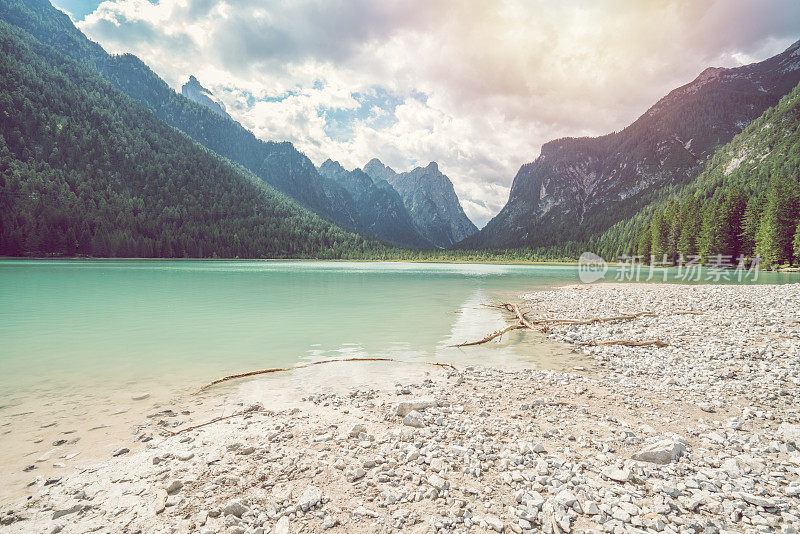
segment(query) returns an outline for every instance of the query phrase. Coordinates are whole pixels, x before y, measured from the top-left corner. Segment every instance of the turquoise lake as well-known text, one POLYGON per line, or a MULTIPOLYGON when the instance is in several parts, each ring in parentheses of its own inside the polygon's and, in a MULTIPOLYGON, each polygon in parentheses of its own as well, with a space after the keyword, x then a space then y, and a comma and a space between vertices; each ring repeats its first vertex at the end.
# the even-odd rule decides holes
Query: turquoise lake
MULTIPOLYGON (((149 380, 172 382, 199 381, 222 374, 335 357, 385 355, 400 358, 474 362, 493 357, 498 365, 538 358, 533 348, 511 335, 509 342, 465 351, 446 346, 481 336, 504 323, 498 311, 482 309, 479 304, 536 289, 579 282, 576 266, 288 261, 80 261, 0 260, 0 392, 5 394, 51 390, 97 384, 113 387, 138 387, 149 380)), ((759 283, 794 282, 799 274, 759 273, 759 283)), ((614 280, 613 267, 605 279, 614 280)))

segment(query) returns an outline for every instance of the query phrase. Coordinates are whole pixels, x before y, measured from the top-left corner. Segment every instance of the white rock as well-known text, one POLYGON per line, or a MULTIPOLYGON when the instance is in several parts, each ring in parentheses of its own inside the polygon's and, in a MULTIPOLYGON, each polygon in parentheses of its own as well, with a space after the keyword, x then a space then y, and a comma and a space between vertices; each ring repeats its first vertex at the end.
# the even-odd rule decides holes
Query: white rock
POLYGON ((321 502, 323 497, 323 493, 321 489, 313 485, 306 488, 298 501, 298 507, 304 511, 306 511, 313 508, 321 502))
POLYGON ((417 410, 413 410, 408 412, 403 419, 403 424, 407 426, 418 428, 424 428, 425 424, 421 414, 417 410))
POLYGON ((282 516, 277 522, 275 526, 274 534, 290 534, 290 525, 288 516, 282 516))
POLYGON ((426 397, 407 401, 400 402, 397 406, 395 412, 399 417, 404 417, 409 413, 413 411, 418 411, 437 406, 437 403, 435 399, 426 397))
POLYGON ((794 446, 795 448, 800 449, 800 425, 796 425, 786 423, 782 423, 779 428, 779 431, 783 438, 784 442, 788 443, 794 446))
POLYGON ((683 455, 686 451, 686 445, 682 442, 670 439, 664 439, 647 446, 638 452, 632 455, 632 459, 639 461, 661 464, 668 464, 675 461, 683 455))
POLYGON ((613 466, 608 466, 601 471, 601 474, 608 479, 623 483, 629 481, 631 478, 631 474, 630 470, 624 469, 620 469, 613 466))

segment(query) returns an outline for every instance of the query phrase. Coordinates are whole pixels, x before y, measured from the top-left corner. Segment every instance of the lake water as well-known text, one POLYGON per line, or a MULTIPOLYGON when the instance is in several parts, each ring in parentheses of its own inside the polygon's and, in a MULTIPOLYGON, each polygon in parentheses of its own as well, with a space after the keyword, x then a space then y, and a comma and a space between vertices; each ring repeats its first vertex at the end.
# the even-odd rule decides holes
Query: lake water
MULTIPOLYGON (((463 365, 569 367, 581 362, 580 355, 537 334, 509 333, 499 342, 459 350, 448 345, 479 338, 507 323, 501 312, 480 305, 518 296, 526 291, 579 282, 576 266, 550 266, 276 261, 42 261, 0 260, 0 474, 22 483, 47 470, 50 459, 39 462, 41 470, 25 475, 21 469, 51 449, 54 440, 82 438, 72 449, 102 449, 103 439, 127 430, 147 412, 219 376, 262 368, 291 366, 303 362, 342 357, 385 356, 409 362, 440 361, 463 365), (139 404, 132 399, 142 392, 151 396, 139 404)), ((286 391, 302 391, 312 379, 343 385, 358 385, 379 381, 390 384, 420 370, 398 365, 337 364, 267 382, 276 399, 286 391)), ((797 282, 798 275, 761 274, 759 282, 797 282)))

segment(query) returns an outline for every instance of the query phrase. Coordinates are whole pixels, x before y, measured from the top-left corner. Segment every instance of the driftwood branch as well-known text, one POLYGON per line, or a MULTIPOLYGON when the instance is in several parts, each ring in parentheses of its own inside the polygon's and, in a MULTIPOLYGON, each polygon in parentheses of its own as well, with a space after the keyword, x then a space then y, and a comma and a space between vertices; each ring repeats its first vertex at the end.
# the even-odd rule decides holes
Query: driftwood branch
MULTIPOLYGON (((352 358, 345 358, 315 361, 286 368, 271 368, 229 375, 215 380, 201 387, 195 394, 197 394, 215 385, 228 381, 258 375, 289 371, 330 363, 351 362, 380 361, 401 362, 397 360, 387 357, 354 357, 352 358)), ((456 367, 449 363, 431 362, 421 362, 427 365, 446 367, 457 371, 456 367)), ((412 364, 417 362, 408 362, 412 364)))
MULTIPOLYGON (((317 361, 286 368, 272 368, 229 375, 213 381, 201 387, 195 394, 199 393, 212 386, 226 381, 258 375, 304 368, 328 363, 341 362, 368 361, 386 361, 399 362, 401 361, 386 357, 364 357, 362 358, 349 358, 317 361)), ((172 436, 188 431, 203 427, 214 423, 233 418, 258 413, 272 413, 271 411, 263 409, 251 409, 224 416, 220 416, 199 424, 193 425, 176 430, 173 430, 160 425, 155 425, 156 427, 172 436)), ((427 365, 448 368, 457 371, 457 368, 452 364, 444 362, 421 362, 427 365)))
POLYGON ((155 425, 160 429, 172 435, 176 435, 181 433, 199 428, 221 421, 236 417, 243 416, 255 413, 272 413, 266 410, 261 409, 257 410, 248 410, 224 416, 217 417, 205 422, 176 430, 169 429, 160 425, 155 425))
POLYGON ((470 342, 466 342, 454 345, 450 345, 450 347, 459 347, 472 346, 482 344, 490 341, 510 331, 518 329, 527 328, 520 324, 513 324, 494 332, 479 340, 470 342))
MULTIPOLYGON (((552 326, 575 325, 587 325, 599 323, 605 323, 627 321, 642 317, 654 317, 660 315, 654 312, 646 311, 631 313, 622 312, 618 315, 607 317, 598 317, 586 319, 546 318, 528 319, 525 313, 515 303, 486 304, 485 307, 507 311, 514 314, 517 322, 490 334, 479 340, 452 345, 450 347, 459 347, 479 345, 493 340, 510 331, 521 329, 537 330, 541 332, 548 332, 552 326)), ((585 345, 618 345, 639 347, 644 346, 666 347, 668 344, 659 340, 644 341, 626 340, 611 340, 613 341, 578 343, 585 345)), ((701 315, 704 312, 693 311, 676 311, 670 315, 682 315, 686 314, 701 315)))

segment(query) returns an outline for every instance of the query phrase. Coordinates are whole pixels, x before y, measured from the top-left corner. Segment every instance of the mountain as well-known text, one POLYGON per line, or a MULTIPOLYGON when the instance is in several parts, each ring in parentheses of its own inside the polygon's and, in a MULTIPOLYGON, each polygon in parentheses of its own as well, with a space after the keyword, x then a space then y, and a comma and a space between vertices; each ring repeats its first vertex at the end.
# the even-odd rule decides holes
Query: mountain
POLYGON ((350 214, 353 221, 353 228, 363 234, 397 246, 413 248, 433 248, 432 244, 421 235, 415 226, 398 193, 384 180, 373 181, 365 172, 359 169, 348 171, 337 162, 328 159, 319 168, 320 175, 327 181, 326 189, 333 203, 340 206, 350 214))
POLYGON ((311 161, 290 143, 264 142, 233 120, 178 94, 137 57, 130 54, 115 56, 109 55, 97 44, 87 39, 73 24, 67 15, 53 7, 47 0, 0 0, 0 19, 27 31, 42 42, 51 46, 88 67, 97 71, 119 89, 142 104, 163 121, 187 134, 195 141, 251 171, 262 180, 324 217, 337 221, 337 217, 323 189, 321 179, 311 161))
POLYGON ((126 257, 359 257, 384 248, 338 228, 296 204, 241 167, 200 146, 121 91, 98 74, 24 32, 0 20, 0 182, 0 255, 85 255, 126 257))
POLYGON ((207 108, 221 116, 230 118, 226 110, 224 103, 213 98, 213 93, 209 90, 202 86, 195 76, 191 75, 188 81, 181 87, 181 94, 185 97, 207 108))
POLYGON ((364 166, 364 170, 374 181, 387 180, 400 195, 416 226, 424 237, 439 248, 447 248, 477 232, 477 229, 465 214, 449 178, 439 170, 437 163, 432 162, 426 167, 418 167, 408 172, 398 174, 377 159, 373 159, 364 166))
POLYGON ((385 165, 377 158, 372 158, 363 168, 364 172, 368 174, 374 181, 384 180, 388 181, 398 174, 391 168, 385 165))
POLYGON ((700 171, 707 160, 720 145, 729 141, 769 107, 774 105, 800 81, 800 41, 782 53, 762 62, 736 68, 708 68, 692 82, 672 91, 624 130, 595 138, 564 138, 546 143, 535 161, 522 166, 514 179, 507 204, 480 232, 458 244, 463 248, 506 247, 560 245, 572 241, 584 241, 634 214, 654 199, 664 187, 685 185, 700 171))
POLYGON ((769 109, 730 142, 719 149, 707 163, 701 173, 686 186, 671 192, 627 220, 618 223, 605 232, 592 244, 591 249, 608 258, 624 254, 676 261, 680 255, 687 257, 699 255, 711 262, 718 254, 735 263, 738 256, 753 257, 759 255, 766 264, 778 265, 800 259, 800 99, 800 84, 775 106, 769 109))

